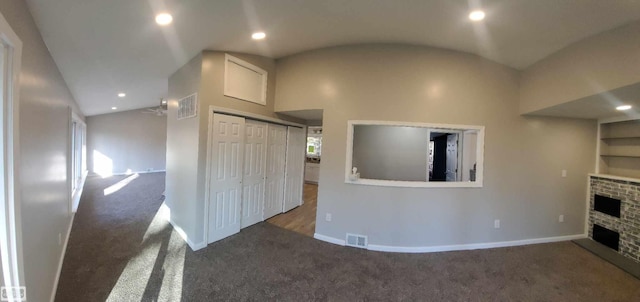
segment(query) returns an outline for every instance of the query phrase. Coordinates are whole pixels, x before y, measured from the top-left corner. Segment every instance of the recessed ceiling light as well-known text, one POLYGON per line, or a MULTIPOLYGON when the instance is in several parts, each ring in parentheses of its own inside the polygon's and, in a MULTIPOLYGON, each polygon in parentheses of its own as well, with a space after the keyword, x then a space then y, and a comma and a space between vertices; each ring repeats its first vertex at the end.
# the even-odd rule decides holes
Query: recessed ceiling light
POLYGON ((173 19, 171 15, 167 13, 160 13, 162 14, 158 14, 155 18, 156 23, 163 26, 171 23, 173 19))
POLYGON ((266 36, 267 35, 263 32, 256 32, 252 34, 252 39, 256 40, 260 40, 265 38, 266 36))
POLYGON ((118 97, 122 98, 126 96, 126 94, 124 93, 118 93, 118 97))
POLYGON ((480 21, 484 19, 485 17, 485 13, 481 10, 474 10, 476 11, 472 11, 469 15, 469 19, 473 21, 480 21))
POLYGON ((632 108, 632 106, 630 105, 623 105, 616 107, 617 110, 622 111, 628 110, 632 108))
POLYGON ((117 109, 117 107, 113 107, 110 109, 115 110, 117 109))

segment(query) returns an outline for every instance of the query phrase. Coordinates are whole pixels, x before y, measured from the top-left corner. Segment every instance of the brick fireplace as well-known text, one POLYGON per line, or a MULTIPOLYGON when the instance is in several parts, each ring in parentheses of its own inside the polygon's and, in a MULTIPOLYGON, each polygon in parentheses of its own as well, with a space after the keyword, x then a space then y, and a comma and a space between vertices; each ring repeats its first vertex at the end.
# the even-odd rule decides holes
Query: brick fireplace
POLYGON ((590 199, 588 225, 589 237, 615 250, 623 256, 640 264, 640 180, 621 177, 598 175, 590 175, 589 193, 590 199))

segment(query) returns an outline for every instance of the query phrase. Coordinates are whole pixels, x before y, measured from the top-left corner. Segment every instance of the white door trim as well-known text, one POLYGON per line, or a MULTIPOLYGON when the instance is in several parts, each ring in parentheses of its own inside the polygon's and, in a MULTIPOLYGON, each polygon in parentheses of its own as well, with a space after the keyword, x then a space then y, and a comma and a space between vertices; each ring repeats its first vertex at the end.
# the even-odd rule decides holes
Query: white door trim
POLYGON ((2 159, 5 169, 1 176, 3 201, 0 207, 0 226, 1 230, 0 238, 3 242, 1 254, 2 268, 2 276, 6 286, 14 287, 24 285, 22 250, 21 209, 20 203, 19 162, 19 79, 21 67, 22 42, 2 15, 0 13, 0 41, 7 46, 7 59, 4 63, 9 76, 4 78, 3 86, 7 84, 7 90, 3 91, 2 112, 3 116, 2 121, 4 149, 2 159))
POLYGON ((208 110, 213 112, 218 113, 237 116, 270 123, 283 125, 288 126, 293 126, 302 128, 306 127, 306 125, 279 119, 257 114, 241 111, 233 109, 215 106, 210 105, 208 110))
POLYGON ((303 204, 302 203, 304 186, 304 173, 306 158, 306 127, 301 129, 301 147, 295 145, 293 151, 291 148, 293 143, 291 142, 295 139, 291 130, 298 127, 288 127, 287 130, 286 155, 285 166, 285 189, 283 207, 283 213, 303 204), (290 172, 296 173, 292 177, 299 177, 293 185, 299 185, 300 191, 294 196, 290 196, 296 201, 295 206, 292 207, 287 203, 288 199, 287 197, 290 192, 292 185, 289 183, 290 177, 290 172), (298 160, 299 167, 295 170, 291 171, 289 162, 293 160, 298 160), (295 155, 290 154, 290 152, 300 152, 295 155), (300 150, 294 150, 297 146, 300 150), (300 159, 296 157, 300 155, 300 159))

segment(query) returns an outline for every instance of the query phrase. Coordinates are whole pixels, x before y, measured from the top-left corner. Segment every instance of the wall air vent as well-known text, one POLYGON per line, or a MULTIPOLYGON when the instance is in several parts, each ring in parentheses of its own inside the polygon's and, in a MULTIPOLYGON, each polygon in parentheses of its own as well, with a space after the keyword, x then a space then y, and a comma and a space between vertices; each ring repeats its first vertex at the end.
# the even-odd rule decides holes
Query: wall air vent
POLYGON ((348 246, 360 248, 367 248, 367 236, 355 234, 347 233, 346 236, 346 246, 348 246))
POLYGON ((183 98, 178 101, 178 107, 177 118, 178 120, 195 117, 197 116, 197 93, 192 94, 183 98))

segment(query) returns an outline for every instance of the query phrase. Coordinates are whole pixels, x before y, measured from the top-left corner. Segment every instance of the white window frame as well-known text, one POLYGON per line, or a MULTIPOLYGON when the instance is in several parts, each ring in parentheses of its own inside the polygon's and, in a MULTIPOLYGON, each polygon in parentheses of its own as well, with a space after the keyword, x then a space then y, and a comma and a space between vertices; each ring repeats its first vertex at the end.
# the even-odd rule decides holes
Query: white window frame
POLYGON ((68 166, 69 187, 69 191, 71 195, 70 199, 69 208, 70 213, 76 211, 79 199, 86 174, 86 123, 74 112, 69 108, 71 115, 69 125, 69 154, 70 158, 68 166))
MULTIPOLYGON (((3 138, 3 144, 0 149, 0 157, 4 166, 0 175, 0 191, 2 198, 0 209, 0 257, 2 262, 3 286, 15 288, 24 284, 22 257, 21 228, 21 215, 19 181, 19 81, 21 66, 22 43, 4 17, 0 13, 0 42, 6 46, 7 55, 3 66, 4 70, 3 86, 7 88, 2 91, 2 109, 1 134, 3 138)), ((10 296, 9 301, 15 301, 10 296)))
POLYGON ((345 183, 363 185, 420 188, 479 188, 483 187, 484 149, 485 126, 465 125, 439 124, 390 121, 360 120, 348 120, 347 134, 345 170, 345 183), (476 181, 470 182, 434 182, 424 181, 399 181, 389 180, 367 179, 360 178, 356 179, 351 178, 353 162, 353 139, 354 125, 373 125, 413 127, 428 128, 435 131, 441 130, 445 132, 452 130, 473 130, 478 132, 476 151, 476 181))

